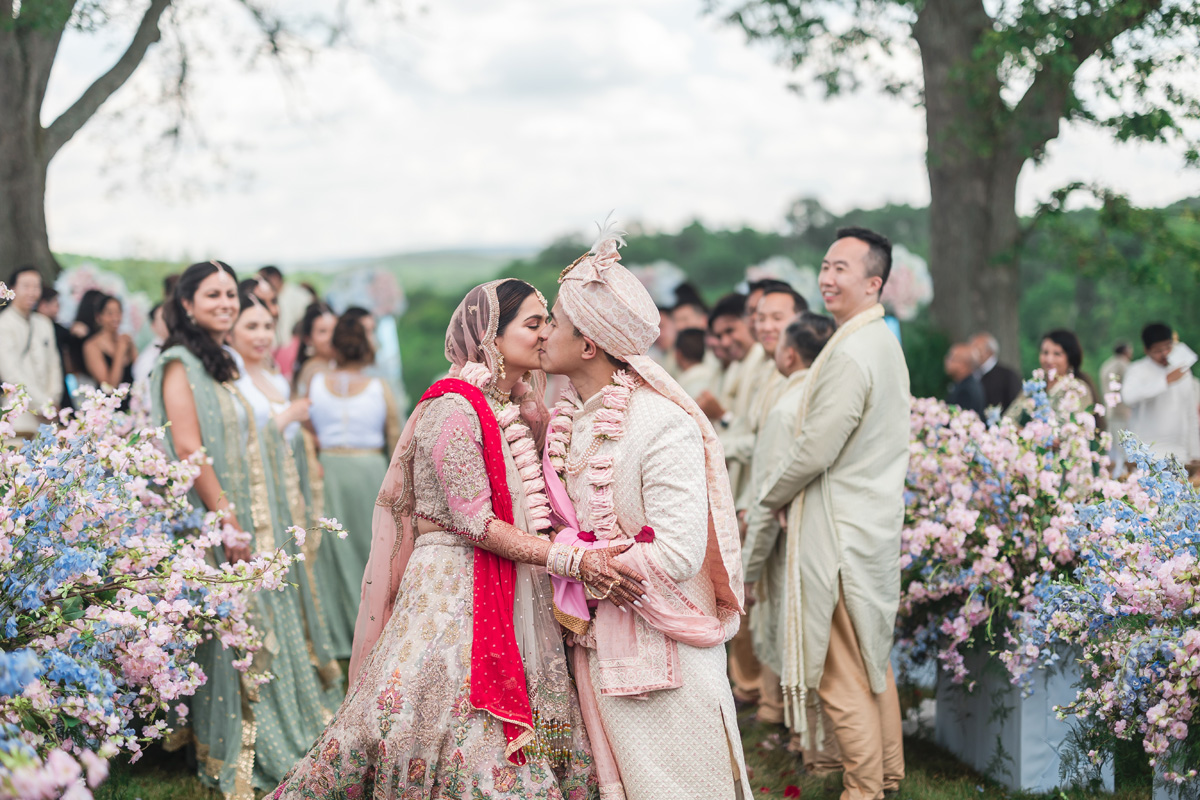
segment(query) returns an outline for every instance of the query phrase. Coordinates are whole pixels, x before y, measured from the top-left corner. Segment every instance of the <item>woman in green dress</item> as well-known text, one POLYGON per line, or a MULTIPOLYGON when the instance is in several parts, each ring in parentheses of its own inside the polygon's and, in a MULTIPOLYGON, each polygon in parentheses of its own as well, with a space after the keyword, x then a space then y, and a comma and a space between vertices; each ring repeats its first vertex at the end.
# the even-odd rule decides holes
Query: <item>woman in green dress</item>
POLYGON ((348 532, 347 539, 330 548, 323 548, 317 558, 315 572, 335 654, 339 658, 350 658, 363 576, 370 550, 373 512, 378 491, 389 466, 388 455, 398 436, 398 418, 392 394, 383 380, 365 375, 363 369, 374 361, 374 349, 366 322, 370 316, 351 308, 338 319, 332 337, 336 369, 315 375, 308 389, 310 421, 316 432, 324 476, 325 513, 337 519, 348 532))
MULTIPOLYGON (((215 562, 247 560, 255 550, 269 552, 288 545, 285 522, 272 509, 272 488, 277 478, 271 472, 250 406, 233 385, 239 375, 232 355, 222 347, 239 313, 236 274, 226 263, 212 261, 192 265, 182 275, 164 312, 170 333, 150 380, 155 425, 168 424, 166 444, 170 458, 184 459, 202 449, 212 462, 203 466, 190 495, 196 508, 231 512, 225 521, 251 536, 251 544, 214 547, 210 556, 215 562)), ((264 647, 255 655, 254 672, 270 672, 275 679, 260 687, 245 686, 233 664, 234 654, 212 640, 198 647, 196 660, 208 679, 190 701, 189 727, 173 744, 193 743, 201 780, 237 800, 254 798, 254 788, 271 788, 310 747, 337 704, 323 692, 307 648, 299 592, 293 587, 255 595, 252 621, 264 636, 264 647)))

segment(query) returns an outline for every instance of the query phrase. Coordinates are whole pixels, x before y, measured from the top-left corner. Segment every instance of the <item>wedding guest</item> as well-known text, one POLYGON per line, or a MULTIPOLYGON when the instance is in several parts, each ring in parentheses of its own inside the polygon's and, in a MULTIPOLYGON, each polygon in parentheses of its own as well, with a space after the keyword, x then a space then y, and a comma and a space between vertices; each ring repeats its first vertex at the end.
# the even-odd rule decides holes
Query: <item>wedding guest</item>
POLYGON ((132 368, 133 380, 135 384, 141 384, 146 382, 155 363, 161 353, 163 344, 169 334, 164 318, 164 303, 154 304, 149 313, 150 327, 152 335, 152 340, 138 355, 133 364, 132 368))
POLYGON ((1173 457, 1185 465, 1200 459, 1200 421, 1198 417, 1199 398, 1190 363, 1172 363, 1172 353, 1177 346, 1173 330, 1164 323, 1151 323, 1144 328, 1141 335, 1146 357, 1129 365, 1122 391, 1122 398, 1132 411, 1128 429, 1159 458, 1173 457))
MULTIPOLYGON (((315 298, 309 291, 295 281, 287 281, 280 270, 271 264, 261 268, 258 273, 270 286, 276 297, 278 313, 276 332, 276 342, 278 347, 284 347, 289 343, 296 326, 302 319, 308 307, 315 298)), ((284 369, 285 374, 291 374, 288 370, 284 369)))
POLYGON ((720 349, 728 361, 723 377, 720 392, 705 392, 696 401, 709 419, 727 428, 734 415, 733 406, 749 402, 748 391, 743 392, 743 376, 746 366, 745 361, 756 345, 746 314, 746 297, 735 292, 720 298, 709 314, 708 330, 716 348, 720 349))
POLYGON ((1112 438, 1109 454, 1115 474, 1119 476, 1123 470, 1125 459, 1123 446, 1121 442, 1121 433, 1128 429, 1131 411, 1127 404, 1119 400, 1126 373, 1132 361, 1133 351, 1132 345, 1128 341, 1122 340, 1114 345, 1113 354, 1101 366, 1098 374, 1099 384, 1097 391, 1100 397, 1108 398, 1114 391, 1119 401, 1112 405, 1106 402, 1107 411, 1106 416, 1108 430, 1111 434, 1112 438))
MULTIPOLYGON (((170 332, 151 378, 154 425, 168 424, 165 442, 170 459, 184 459, 203 449, 208 461, 202 464, 190 497, 195 508, 229 513, 224 522, 237 533, 211 552, 217 562, 249 560, 253 552, 271 552, 291 545, 276 501, 280 489, 251 406, 233 383, 240 377, 234 356, 222 346, 234 325, 240 310, 236 273, 225 262, 211 261, 191 265, 181 276, 164 314, 170 332)), ((241 675, 233 666, 234 655, 214 639, 198 646, 195 660, 208 678, 189 701, 190 742, 197 749, 200 780, 226 794, 250 797, 255 789, 270 789, 305 754, 336 706, 336 700, 324 694, 307 649, 299 591, 289 585, 283 590, 256 594, 256 623, 268 644, 256 655, 255 670, 273 674, 273 680, 257 689, 257 698, 243 691, 241 675)))
POLYGON ((140 408, 150 409, 150 375, 162 351, 162 346, 169 334, 164 318, 164 303, 154 304, 149 313, 150 328, 152 335, 152 340, 137 356, 132 366, 133 385, 130 395, 140 403, 140 408))
POLYGON ((88 289, 82 295, 77 306, 75 318, 69 327, 71 360, 75 368, 75 375, 77 386, 86 385, 92 387, 100 386, 91 375, 86 365, 83 350, 85 342, 99 330, 98 313, 109 295, 97 289, 88 289))
POLYGON ((708 323, 708 309, 698 298, 678 304, 671 312, 671 319, 677 331, 692 329, 706 330, 708 323))
MULTIPOLYGON (((307 450, 301 425, 309 419, 309 401, 304 398, 291 399, 288 380, 275 371, 271 353, 274 343, 275 320, 255 293, 241 291, 239 295, 239 314, 227 340, 227 349, 234 356, 239 375, 234 385, 252 408, 261 443, 266 452, 269 477, 273 478, 273 515, 284 526, 315 527, 319 514, 311 513, 312 492, 307 450)), ((306 538, 302 550, 305 556, 302 572, 296 569, 292 582, 299 589, 307 638, 318 672, 325 686, 340 685, 342 674, 332 647, 331 637, 316 583, 315 564, 320 553, 320 531, 306 538)))
POLYGON ((999 406, 1002 413, 1006 411, 1015 399, 1021 394, 1023 383, 1019 372, 1011 367, 999 361, 999 343, 994 336, 986 332, 979 332, 974 335, 969 342, 975 352, 975 360, 980 364, 977 373, 984 390, 985 407, 999 406))
POLYGON ((62 408, 73 408, 71 393, 71 386, 72 380, 69 376, 76 371, 75 365, 71 362, 72 348, 72 337, 68 328, 60 324, 57 320, 61 310, 61 302, 58 291, 53 286, 47 285, 43 288, 41 299, 38 304, 37 312, 50 320, 54 327, 56 348, 58 352, 63 377, 62 408))
MULTIPOLYGON (((1051 409, 1060 419, 1073 412, 1091 413, 1096 401, 1096 393, 1090 378, 1082 371, 1083 350, 1077 337, 1071 330, 1057 329, 1044 334, 1039 345, 1039 366, 1045 376, 1046 391, 1051 409)), ((1019 420, 1034 411, 1034 400, 1022 392, 1006 411, 1005 416, 1019 420)), ((1096 422, 1099 427, 1103 418, 1096 418, 1096 422)))
POLYGON ((390 390, 384 380, 363 373, 374 360, 375 351, 362 316, 347 312, 338 321, 331 338, 337 368, 314 376, 307 393, 312 404, 310 413, 325 479, 324 500, 326 513, 339 521, 348 532, 346 540, 322 553, 316 564, 318 588, 329 624, 336 657, 349 659, 359 607, 363 574, 370 553, 372 519, 376 495, 388 468, 392 449, 399 435, 398 412, 390 390))
POLYGON ((782 682, 790 724, 802 728, 802 746, 812 747, 805 720, 807 691, 815 690, 832 723, 844 766, 842 800, 874 800, 897 788, 905 773, 899 702, 889 658, 900 593, 899 557, 910 436, 908 371, 900 345, 884 321, 879 296, 891 270, 891 242, 867 228, 842 228, 822 261, 818 288, 838 328, 809 369, 797 419, 795 437, 779 466, 764 479, 761 502, 769 510, 786 509, 786 592, 783 616, 782 682))
POLYGON ((689 328, 679 331, 675 340, 675 361, 680 371, 678 381, 680 385, 689 396, 695 398, 705 391, 712 391, 720 374, 714 370, 705 346, 706 332, 701 329, 689 328))
MULTIPOLYGON (((137 351, 130 335, 119 332, 123 317, 123 305, 119 298, 112 296, 105 296, 97 301, 96 329, 85 341, 83 347, 84 365, 89 376, 98 386, 112 389, 133 383, 132 365, 137 356, 137 351)), ((127 396, 121 407, 127 409, 129 400, 127 396)))
MULTIPOLYGON (((780 639, 785 577, 785 556, 782 530, 775 516, 756 503, 749 511, 743 553, 743 569, 747 589, 748 621, 755 654, 762 664, 761 691, 762 695, 757 714, 759 722, 784 723, 783 698, 780 680, 782 669, 780 639)), ((787 454, 789 445, 795 437, 797 417, 808 371, 835 329, 833 319, 806 311, 788 326, 774 353, 774 363, 786 382, 781 396, 769 412, 756 441, 751 466, 750 486, 756 499, 766 477, 776 469, 787 454)), ((813 768, 820 760, 830 767, 828 750, 836 750, 835 746, 805 753, 805 768, 813 768)), ((827 726, 827 733, 832 735, 832 726, 827 726)))
POLYGON ((40 413, 47 404, 57 406, 61 401, 63 390, 63 374, 53 325, 49 319, 35 311, 42 296, 42 276, 34 266, 17 267, 8 279, 7 285, 16 295, 0 313, 0 382, 23 386, 31 401, 26 412, 10 420, 18 436, 29 437, 36 435, 39 425, 47 421, 40 413))
POLYGON ((336 356, 332 346, 332 334, 339 318, 328 305, 320 301, 316 301, 308 306, 298 328, 301 347, 295 364, 293 382, 293 391, 299 396, 305 396, 312 381, 315 376, 332 368, 336 356))
POLYGON ((651 349, 650 355, 663 366, 671 376, 677 378, 681 371, 680 367, 675 361, 674 344, 678 329, 674 324, 671 309, 659 306, 658 310, 659 316, 659 335, 651 349))
POLYGON ((951 346, 944 360, 944 369, 952 384, 947 397, 947 403, 965 410, 974 411, 982 420, 986 404, 983 386, 976 373, 979 366, 975 360, 974 350, 969 344, 959 343, 951 346))

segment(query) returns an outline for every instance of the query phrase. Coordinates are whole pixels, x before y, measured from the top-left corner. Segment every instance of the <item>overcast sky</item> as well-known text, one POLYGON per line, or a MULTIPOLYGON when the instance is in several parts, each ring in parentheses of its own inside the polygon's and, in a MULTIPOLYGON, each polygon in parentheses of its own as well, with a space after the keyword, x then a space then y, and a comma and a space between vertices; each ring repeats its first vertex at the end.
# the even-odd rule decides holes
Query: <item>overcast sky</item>
MULTIPOLYGON (((251 73, 222 47, 225 32, 240 28, 232 3, 210 2, 215 14, 201 23, 210 55, 195 57, 193 111, 210 151, 187 149, 158 168, 150 186, 140 179, 141 153, 156 140, 146 126, 110 115, 85 127, 55 158, 49 175, 48 208, 51 244, 55 250, 113 257, 224 258, 234 263, 302 261, 429 249, 542 244, 616 210, 619 218, 673 230, 696 216, 711 224, 778 228, 790 199, 813 194, 835 211, 893 202, 928 203, 923 115, 904 103, 869 92, 827 102, 815 90, 800 96, 786 88, 795 75, 774 63, 769 48, 748 46, 740 33, 701 13, 702 0, 438 0, 419 18, 376 34, 364 49, 329 53, 301 70, 290 90, 270 68, 251 73), (202 192, 182 191, 195 177, 222 184, 202 192), (214 153, 228 165, 218 172, 210 165, 214 153)), ((1141 204, 1161 204, 1200 193, 1200 173, 1182 170, 1180 151, 1166 147, 1119 146, 1087 128, 1067 127, 1041 167, 1026 166, 1018 194, 1025 212, 1052 189, 1075 179, 1098 181, 1128 192, 1141 204)), ((116 24, 105 35, 68 34, 52 76, 46 112, 47 122, 118 56, 127 30, 116 24)), ((153 62, 113 99, 110 111, 138 109, 155 87, 153 62)))

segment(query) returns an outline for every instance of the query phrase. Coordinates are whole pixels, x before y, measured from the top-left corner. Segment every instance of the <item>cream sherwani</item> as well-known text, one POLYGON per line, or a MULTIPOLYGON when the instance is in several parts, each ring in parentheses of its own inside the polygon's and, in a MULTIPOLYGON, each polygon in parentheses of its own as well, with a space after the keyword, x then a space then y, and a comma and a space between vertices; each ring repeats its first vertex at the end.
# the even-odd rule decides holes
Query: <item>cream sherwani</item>
MULTIPOLYGON (((774 514, 761 505, 755 504, 748 511, 746 536, 743 546, 743 572, 745 585, 757 584, 755 591, 756 602, 749 613, 750 627, 755 655, 778 675, 783 671, 779 635, 785 574, 784 538, 780 536, 782 530, 774 514)), ((782 380, 782 396, 770 410, 755 443, 748 486, 755 497, 761 490, 765 479, 783 462, 794 439, 800 405, 807 373, 805 368, 782 380)))
POLYGON ((727 409, 733 419, 724 429, 718 428, 718 435, 725 452, 731 487, 736 504, 748 477, 749 460, 753 447, 753 410, 762 382, 769 379, 768 369, 772 372, 776 372, 773 359, 768 358, 763 347, 756 343, 742 360, 737 363, 736 381, 729 388, 729 402, 727 409))
POLYGON ((837 343, 816 376, 806 417, 782 464, 765 479, 761 500, 770 510, 784 507, 806 489, 799 529, 799 541, 805 682, 809 688, 817 688, 822 677, 840 582, 873 693, 884 692, 900 591, 900 536, 904 513, 903 491, 909 460, 909 380, 905 360, 897 339, 881 319, 875 319, 837 343))
POLYGON ((57 405, 61 402, 63 374, 52 321, 36 311, 25 317, 14 305, 0 311, 0 381, 23 386, 29 397, 29 410, 20 416, 10 420, 18 434, 35 435, 42 420, 33 412, 40 412, 46 404, 57 405))
MULTIPOLYGON (((749 794, 733 699, 726 676, 724 647, 699 648, 677 644, 682 686, 635 697, 598 694, 599 711, 618 764, 627 800, 723 800, 749 794)), ((698 426, 681 407, 648 387, 640 387, 630 398, 623 438, 603 441, 597 454, 613 458, 613 497, 619 527, 631 537, 647 525, 655 530, 654 542, 641 544, 650 559, 671 577, 691 603, 708 615, 716 615, 714 588, 707 571, 707 483, 703 442, 698 426)), ((585 472, 567 476, 567 488, 582 528, 595 527, 591 507, 593 489, 585 472)), ((572 442, 593 442, 592 424, 603 399, 599 393, 586 402, 573 420, 572 442)), ((594 685, 600 687, 596 650, 587 650, 594 685)), ((638 615, 639 632, 647 623, 638 615)))
POLYGON ((687 394, 694 399, 698 397, 705 391, 710 391, 715 397, 719 394, 722 375, 721 365, 718 359, 707 350, 701 362, 683 370, 677 378, 678 382, 687 394))

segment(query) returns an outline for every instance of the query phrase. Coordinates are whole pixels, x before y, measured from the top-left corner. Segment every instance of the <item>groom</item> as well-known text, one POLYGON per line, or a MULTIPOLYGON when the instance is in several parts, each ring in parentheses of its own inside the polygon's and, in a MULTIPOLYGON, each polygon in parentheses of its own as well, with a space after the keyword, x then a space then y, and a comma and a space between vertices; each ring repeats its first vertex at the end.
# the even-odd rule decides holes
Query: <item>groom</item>
POLYGON ((724 642, 735 632, 742 603, 739 537, 722 451, 707 418, 681 388, 646 354, 657 338, 659 313, 645 287, 619 263, 620 235, 604 230, 591 250, 563 272, 551 322, 542 333, 540 364, 548 373, 565 375, 572 381, 549 433, 547 459, 565 485, 586 542, 594 534, 600 546, 635 541, 619 558, 648 576, 647 599, 624 612, 601 599, 575 642, 586 649, 586 674, 579 680, 584 704, 597 708, 603 731, 588 730, 594 745, 606 737, 621 781, 606 787, 599 757, 603 797, 633 800, 723 800, 750 796, 733 700, 726 675, 724 642))

